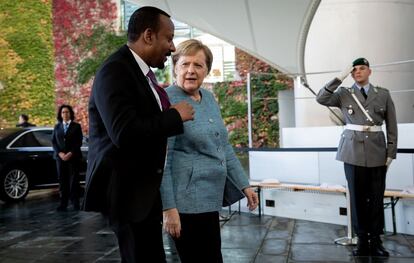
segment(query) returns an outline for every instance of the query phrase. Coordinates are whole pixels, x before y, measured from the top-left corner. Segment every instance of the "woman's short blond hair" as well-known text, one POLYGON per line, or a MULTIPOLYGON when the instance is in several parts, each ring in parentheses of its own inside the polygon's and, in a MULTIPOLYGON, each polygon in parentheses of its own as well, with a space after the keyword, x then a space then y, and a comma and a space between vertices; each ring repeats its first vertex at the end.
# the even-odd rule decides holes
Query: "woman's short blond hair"
POLYGON ((195 55, 198 51, 202 50, 204 52, 206 59, 206 63, 208 70, 207 75, 210 71, 212 66, 213 56, 211 50, 205 45, 200 41, 195 39, 190 39, 180 43, 176 48, 176 50, 172 55, 173 66, 175 67, 175 66, 177 62, 181 56, 190 56, 195 55))

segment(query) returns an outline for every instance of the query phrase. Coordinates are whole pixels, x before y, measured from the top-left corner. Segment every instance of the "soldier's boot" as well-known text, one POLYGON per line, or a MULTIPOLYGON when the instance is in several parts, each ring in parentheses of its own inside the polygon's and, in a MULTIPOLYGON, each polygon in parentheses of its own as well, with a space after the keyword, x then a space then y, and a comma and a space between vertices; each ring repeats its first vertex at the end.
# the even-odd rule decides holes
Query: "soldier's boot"
POLYGON ((359 257, 368 256, 370 255, 369 242, 368 237, 365 235, 358 235, 358 240, 356 249, 352 250, 353 256, 359 257))
POLYGON ((382 242, 380 236, 373 236, 370 243, 370 252, 371 256, 376 257, 389 257, 389 252, 383 247, 382 242))

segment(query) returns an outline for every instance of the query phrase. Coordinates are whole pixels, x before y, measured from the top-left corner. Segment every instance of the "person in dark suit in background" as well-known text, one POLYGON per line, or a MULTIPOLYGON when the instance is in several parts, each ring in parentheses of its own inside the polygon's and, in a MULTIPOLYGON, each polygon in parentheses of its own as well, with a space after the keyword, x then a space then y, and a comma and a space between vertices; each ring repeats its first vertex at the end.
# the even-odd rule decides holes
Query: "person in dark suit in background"
POLYGON ((60 105, 57 115, 58 123, 55 125, 52 140, 54 152, 54 157, 56 160, 60 194, 60 204, 57 210, 60 211, 66 211, 69 199, 71 200, 74 210, 80 210, 79 197, 80 193, 79 176, 80 162, 82 157, 81 150, 83 136, 81 126, 79 123, 74 122, 75 117, 72 107, 68 105, 60 105))
POLYGON ((16 123, 16 127, 32 127, 37 126, 33 124, 28 122, 29 118, 28 115, 24 114, 20 114, 22 115, 19 115, 19 120, 17 125, 16 123))
POLYGON ((162 238, 162 207, 160 193, 160 187, 166 156, 167 137, 183 133, 183 122, 193 119, 193 109, 188 102, 181 102, 170 106, 167 94, 158 84, 150 67, 164 68, 165 61, 175 49, 173 41, 174 26, 168 14, 156 7, 141 7, 131 15, 128 27, 128 42, 105 61, 97 73, 94 81, 89 104, 89 140, 88 163, 84 204, 84 210, 101 212, 108 217, 111 227, 117 236, 122 262, 166 262, 162 238))

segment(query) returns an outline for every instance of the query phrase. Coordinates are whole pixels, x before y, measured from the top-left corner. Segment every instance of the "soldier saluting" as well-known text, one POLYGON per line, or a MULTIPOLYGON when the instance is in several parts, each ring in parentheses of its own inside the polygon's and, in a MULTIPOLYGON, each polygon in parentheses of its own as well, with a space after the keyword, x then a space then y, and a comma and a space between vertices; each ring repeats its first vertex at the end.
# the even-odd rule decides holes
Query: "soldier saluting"
POLYGON ((337 107, 342 111, 346 124, 339 143, 336 159, 343 162, 347 181, 350 193, 352 220, 354 230, 358 237, 357 247, 353 252, 353 256, 379 256, 388 257, 389 254, 382 245, 380 237, 384 228, 384 218, 383 201, 387 168, 396 157, 397 147, 397 124, 394 104, 388 90, 383 88, 374 86, 368 82, 371 71, 368 60, 364 58, 359 58, 354 61, 351 67, 345 70, 336 78, 326 84, 319 92, 317 96, 317 102, 323 105, 337 107), (342 81, 351 73, 355 83, 351 88, 339 87, 342 81), (381 127, 384 121, 386 125, 386 139, 381 127))

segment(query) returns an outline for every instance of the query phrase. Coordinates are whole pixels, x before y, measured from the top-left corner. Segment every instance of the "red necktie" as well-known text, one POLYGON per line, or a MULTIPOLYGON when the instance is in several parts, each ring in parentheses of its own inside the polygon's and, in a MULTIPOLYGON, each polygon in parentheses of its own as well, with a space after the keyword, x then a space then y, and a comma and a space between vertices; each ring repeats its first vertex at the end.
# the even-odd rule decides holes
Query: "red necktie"
POLYGON ((150 69, 147 75, 151 81, 155 89, 159 96, 163 111, 164 111, 169 108, 171 104, 170 103, 168 96, 168 95, 165 90, 161 87, 159 85, 155 77, 155 76, 154 72, 150 69))

